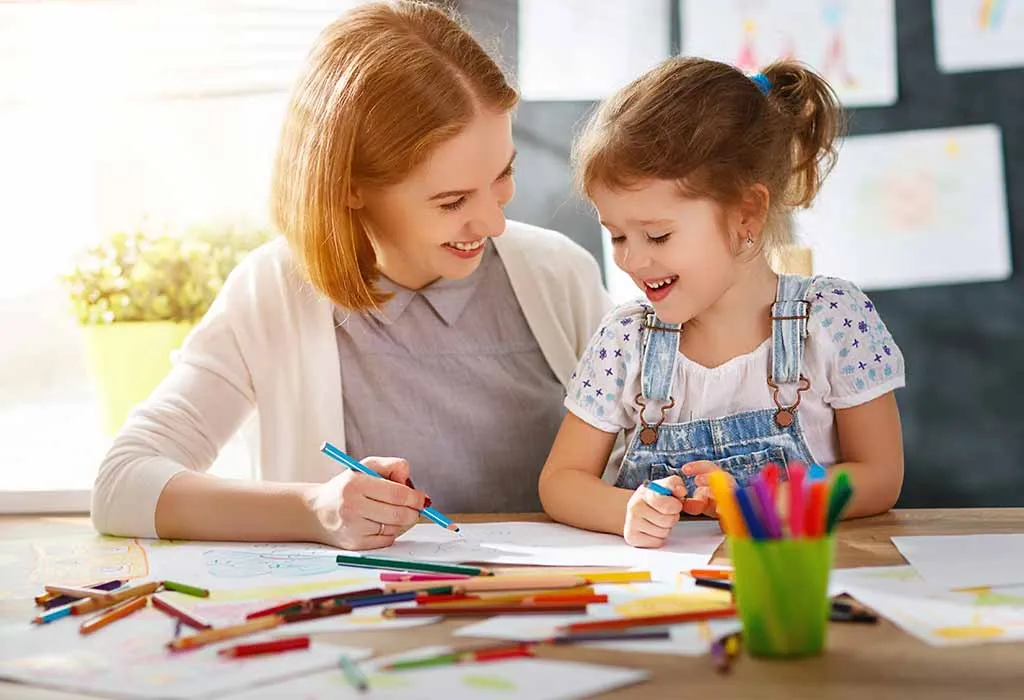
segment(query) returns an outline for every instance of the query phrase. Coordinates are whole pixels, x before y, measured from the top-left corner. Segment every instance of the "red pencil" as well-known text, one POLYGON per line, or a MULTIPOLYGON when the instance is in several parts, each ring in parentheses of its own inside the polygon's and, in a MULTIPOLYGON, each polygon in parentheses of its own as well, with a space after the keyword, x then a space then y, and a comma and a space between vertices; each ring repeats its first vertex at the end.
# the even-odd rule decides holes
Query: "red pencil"
POLYGON ((465 593, 453 593, 454 594, 423 595, 419 595, 414 599, 418 605, 457 601, 458 600, 484 600, 478 596, 471 596, 465 593))
POLYGON ((270 641, 238 645, 217 651, 219 655, 233 658, 238 658, 259 655, 277 653, 293 650, 306 649, 310 646, 310 640, 308 636, 298 636, 275 639, 270 641))
POLYGON ((280 613, 285 611, 298 612, 309 601, 299 600, 293 600, 270 607, 258 610, 247 614, 245 619, 250 620, 280 613))
POLYGON ((387 608, 381 613, 385 617, 428 616, 476 616, 559 613, 585 613, 587 609, 586 604, 562 604, 530 603, 532 604, 492 605, 425 605, 416 607, 394 608, 387 608))
POLYGON ((566 626, 565 629, 573 633, 578 632, 601 630, 622 629, 632 627, 679 624, 718 618, 735 617, 737 609, 733 606, 728 607, 673 614, 653 615, 574 623, 566 626))
POLYGON ((158 595, 153 595, 151 599, 153 606, 158 609, 185 624, 197 630, 203 630, 212 628, 211 624, 200 617, 189 612, 165 599, 158 595))
POLYGON ((774 463, 770 463, 760 470, 760 474, 767 485, 771 496, 772 503, 778 503, 778 490, 780 475, 780 466, 774 463))
POLYGON ((417 582, 428 581, 437 581, 458 580, 470 578, 470 575, 460 574, 439 574, 421 573, 413 574, 401 572, 380 572, 380 580, 383 582, 404 582, 413 581, 417 582))

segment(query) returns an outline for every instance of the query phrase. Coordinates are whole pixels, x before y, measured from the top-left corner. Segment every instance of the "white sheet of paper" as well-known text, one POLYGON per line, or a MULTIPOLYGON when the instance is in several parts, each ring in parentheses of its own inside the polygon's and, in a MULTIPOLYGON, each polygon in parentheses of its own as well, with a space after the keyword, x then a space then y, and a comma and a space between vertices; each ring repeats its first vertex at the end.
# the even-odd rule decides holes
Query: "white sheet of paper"
POLYGON ((868 290, 1008 279, 1012 272, 1008 217, 1000 129, 994 125, 974 126, 850 137, 842 144, 837 164, 811 209, 797 217, 801 239, 813 249, 815 273, 845 278, 868 290))
POLYGON ((934 9, 935 41, 938 65, 944 72, 961 72, 1010 68, 1024 66, 1024 0, 934 0, 932 4, 934 9))
POLYGON ((845 105, 859 107, 895 104, 897 99, 895 10, 892 0, 691 0, 682 0, 682 54, 710 58, 730 63, 749 73, 756 73, 773 61, 785 57, 795 58, 813 67, 827 79, 845 105))
POLYGON ((668 0, 518 0, 518 76, 523 100, 598 100, 607 97, 670 55, 670 13, 668 0))
POLYGON ((431 524, 416 525, 387 548, 365 552, 370 555, 444 562, 483 562, 495 564, 522 564, 542 566, 559 566, 630 567, 648 570, 661 577, 686 569, 706 565, 724 538, 717 521, 680 522, 661 549, 643 549, 631 547, 620 536, 591 532, 559 524, 547 523, 511 522, 461 525, 461 536, 431 524))
MULTIPOLYGON (((0 663, 0 679, 70 691, 126 698, 195 698, 207 696, 221 697, 228 692, 333 667, 342 652, 357 658, 366 658, 371 652, 365 649, 314 644, 307 650, 243 659, 223 659, 216 654, 217 649, 241 643, 238 639, 186 652, 173 653, 164 646, 172 637, 173 624, 157 610, 146 609, 85 637, 77 633, 77 625, 68 620, 60 620, 37 630, 38 638, 18 634, 20 655, 7 655, 0 663)), ((245 643, 289 635, 274 631, 244 638, 245 643)))
POLYGON ((371 691, 363 695, 351 686, 340 671, 316 674, 230 696, 232 700, 254 700, 286 698, 297 700, 337 699, 370 697, 392 700, 422 700, 426 698, 480 698, 495 697, 504 700, 564 700, 594 696, 646 680, 651 676, 648 671, 609 666, 535 658, 525 658, 494 662, 450 665, 385 673, 367 673, 371 691))
POLYGON ((967 591, 952 591, 941 588, 920 577, 912 566, 897 567, 875 567, 833 571, 833 584, 923 642, 936 647, 964 646, 1000 642, 1024 641, 1024 586, 971 589, 967 591))
POLYGON ((934 585, 949 589, 972 587, 1024 585, 1024 534, 984 534, 979 535, 927 536, 907 536, 891 538, 898 550, 923 579, 934 585))

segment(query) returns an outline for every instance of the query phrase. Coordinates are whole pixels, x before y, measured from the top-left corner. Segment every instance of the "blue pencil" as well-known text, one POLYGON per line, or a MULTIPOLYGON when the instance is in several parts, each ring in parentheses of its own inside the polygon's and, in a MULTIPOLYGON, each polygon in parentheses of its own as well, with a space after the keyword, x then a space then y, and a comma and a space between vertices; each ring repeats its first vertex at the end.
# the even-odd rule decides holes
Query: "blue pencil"
MULTIPOLYGON (((383 479, 385 478, 372 469, 362 464, 328 442, 324 442, 321 448, 322 453, 351 469, 372 477, 383 479)), ((424 507, 419 512, 440 526, 457 533, 461 532, 459 527, 443 514, 431 507, 424 507)))
POLYGON ((353 608, 374 606, 388 604, 398 602, 403 602, 416 600, 418 593, 417 591, 402 592, 358 597, 343 600, 343 604, 353 608))
POLYGON ((743 517, 746 522, 747 528, 751 538, 757 540, 762 540, 767 539, 767 537, 758 515, 750 494, 746 489, 740 488, 735 489, 736 500, 743 517))
POLYGON ((652 490, 661 495, 667 496, 674 497, 674 493, 670 490, 663 486, 655 482, 645 481, 644 484, 646 487, 652 490))

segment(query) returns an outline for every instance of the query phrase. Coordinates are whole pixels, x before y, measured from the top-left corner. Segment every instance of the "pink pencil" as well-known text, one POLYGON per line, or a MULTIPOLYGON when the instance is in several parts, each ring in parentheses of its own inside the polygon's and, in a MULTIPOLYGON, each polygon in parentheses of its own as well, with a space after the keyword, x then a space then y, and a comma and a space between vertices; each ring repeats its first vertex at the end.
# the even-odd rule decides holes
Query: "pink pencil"
POLYGON ((442 574, 420 573, 413 574, 401 572, 380 572, 380 580, 384 582, 412 582, 431 581, 462 580, 472 577, 462 574, 442 574))
POLYGON ((805 495, 804 488, 806 469, 804 465, 795 462, 788 465, 789 501, 789 515, 790 537, 799 539, 804 533, 805 495))

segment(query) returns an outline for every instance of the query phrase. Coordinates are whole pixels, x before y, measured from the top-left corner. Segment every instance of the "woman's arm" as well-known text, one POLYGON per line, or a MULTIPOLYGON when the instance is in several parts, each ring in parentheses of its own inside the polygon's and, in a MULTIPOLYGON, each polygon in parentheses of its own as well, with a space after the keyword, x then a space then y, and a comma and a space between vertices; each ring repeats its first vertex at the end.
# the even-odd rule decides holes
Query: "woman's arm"
POLYGON ((633 492, 615 487, 602 481, 601 477, 617 436, 593 427, 568 411, 557 435, 539 480, 539 496, 545 511, 555 520, 585 529, 622 535, 626 516, 626 507, 633 492))
POLYGON ((900 418, 895 394, 891 391, 863 404, 835 411, 841 462, 832 466, 830 471, 847 470, 854 488, 853 496, 844 517, 851 518, 873 515, 889 511, 895 504, 901 491, 904 473, 904 458, 900 418))

